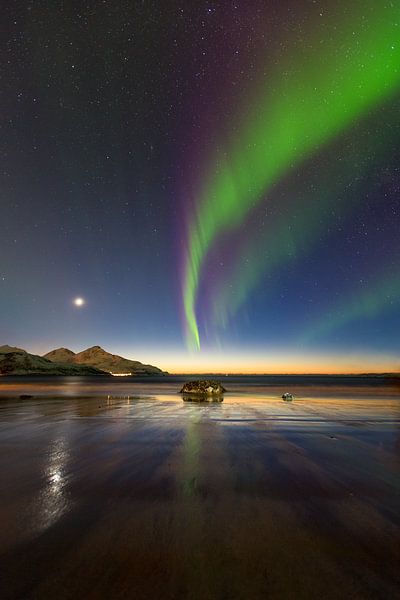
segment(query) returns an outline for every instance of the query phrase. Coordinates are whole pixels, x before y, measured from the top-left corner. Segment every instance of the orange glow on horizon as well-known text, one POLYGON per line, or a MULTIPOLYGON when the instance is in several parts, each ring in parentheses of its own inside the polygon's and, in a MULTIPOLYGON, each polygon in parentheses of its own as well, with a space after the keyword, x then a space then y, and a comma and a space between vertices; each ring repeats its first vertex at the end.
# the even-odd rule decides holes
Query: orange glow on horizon
MULTIPOLYGON (((282 348, 232 349, 216 350, 212 349, 194 353, 188 353, 180 347, 167 347, 162 350, 156 347, 131 346, 104 342, 96 340, 106 351, 129 359, 156 366, 172 374, 192 375, 209 374, 259 374, 291 374, 295 375, 308 374, 333 374, 394 373, 400 372, 400 357, 392 353, 342 352, 295 350, 282 348)), ((60 346, 56 341, 48 341, 37 346, 26 348, 28 352, 43 355, 51 349, 60 346)), ((69 347, 75 352, 79 352, 94 344, 91 339, 84 344, 69 347)))
POLYGON ((241 356, 237 354, 205 352, 197 355, 172 354, 160 354, 155 352, 152 356, 145 356, 144 363, 149 361, 172 374, 200 374, 204 373, 227 374, 310 374, 350 374, 398 372, 400 360, 392 355, 318 354, 291 354, 281 353, 273 355, 269 353, 254 355, 245 353, 241 356))

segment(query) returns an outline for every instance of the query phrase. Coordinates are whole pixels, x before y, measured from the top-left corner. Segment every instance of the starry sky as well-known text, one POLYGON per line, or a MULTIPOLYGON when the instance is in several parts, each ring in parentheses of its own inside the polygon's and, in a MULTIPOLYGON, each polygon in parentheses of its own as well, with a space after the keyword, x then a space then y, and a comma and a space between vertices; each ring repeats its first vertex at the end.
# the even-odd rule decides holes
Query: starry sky
POLYGON ((16 0, 3 8, 4 32, 1 54, 0 342, 23 347, 38 354, 63 345, 77 351, 97 343, 112 352, 154 364, 172 372, 347 372, 400 370, 400 154, 400 1, 338 0, 107 1, 16 0))

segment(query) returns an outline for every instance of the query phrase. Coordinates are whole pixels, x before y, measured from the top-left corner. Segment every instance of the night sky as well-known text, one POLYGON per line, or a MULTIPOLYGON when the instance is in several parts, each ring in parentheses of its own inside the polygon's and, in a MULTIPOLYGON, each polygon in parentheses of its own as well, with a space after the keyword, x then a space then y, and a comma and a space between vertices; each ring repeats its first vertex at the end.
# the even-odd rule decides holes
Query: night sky
POLYGON ((400 1, 288 0, 186 1, 69 1, 6 2, 2 16, 4 31, 1 56, 0 341, 40 354, 60 345, 78 351, 93 345, 173 371, 314 372, 399 370, 400 364, 400 1))

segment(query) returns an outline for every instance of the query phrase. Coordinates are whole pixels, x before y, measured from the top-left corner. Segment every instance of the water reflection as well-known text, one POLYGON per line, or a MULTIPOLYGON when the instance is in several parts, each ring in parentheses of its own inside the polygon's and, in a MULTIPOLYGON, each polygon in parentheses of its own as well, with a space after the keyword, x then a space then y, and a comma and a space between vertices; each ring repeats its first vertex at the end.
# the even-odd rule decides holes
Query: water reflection
POLYGON ((224 395, 202 395, 198 394, 182 393, 182 400, 186 402, 193 402, 205 404, 206 403, 221 403, 224 399, 224 395))
POLYGON ((201 445, 201 440, 199 426, 201 416, 198 414, 191 414, 186 431, 183 447, 183 459, 181 480, 181 484, 184 496, 192 496, 196 495, 198 486, 199 466, 199 456, 201 445))
POLYGON ((398 578, 398 554, 399 406, 398 396, 366 398, 352 389, 346 398, 334 397, 335 390, 326 390, 321 398, 306 398, 316 390, 304 387, 293 403, 282 403, 282 390, 242 394, 235 390, 225 395, 225 402, 184 402, 175 390, 169 394, 119 394, 77 399, 54 398, 1 402, 0 452, 2 483, 0 543, 3 569, 12 588, 7 598, 101 598, 124 597, 149 598, 237 598, 269 597, 268 582, 277 583, 270 596, 284 598, 289 571, 299 583, 310 574, 299 596, 326 597, 326 591, 345 581, 336 597, 372 597, 375 589, 382 589, 381 598, 397 597, 393 587, 384 583, 398 578), (377 574, 371 589, 357 588, 358 582, 370 582, 371 573, 377 574))
POLYGON ((294 396, 291 393, 287 392, 282 395, 282 400, 285 402, 292 402, 294 400, 294 396))
POLYGON ((66 490, 67 479, 66 470, 70 455, 67 440, 65 436, 59 436, 54 440, 49 449, 43 471, 44 484, 38 499, 33 502, 33 510, 38 512, 33 520, 33 529, 38 532, 42 532, 50 527, 64 515, 70 508, 70 502, 66 490))
POLYGON ((82 417, 94 417, 106 413, 111 409, 117 409, 130 406, 140 400, 140 398, 136 396, 124 395, 107 395, 106 397, 79 399, 80 398, 74 399, 75 412, 75 416, 82 417))

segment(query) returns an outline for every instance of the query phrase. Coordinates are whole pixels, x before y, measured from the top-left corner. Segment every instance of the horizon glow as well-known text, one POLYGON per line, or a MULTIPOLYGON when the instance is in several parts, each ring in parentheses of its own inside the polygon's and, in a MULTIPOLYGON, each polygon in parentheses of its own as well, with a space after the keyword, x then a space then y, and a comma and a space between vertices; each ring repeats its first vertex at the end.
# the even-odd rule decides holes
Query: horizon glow
MULTIPOLYGON (((344 374, 374 372, 399 372, 399 357, 389 353, 371 353, 360 351, 349 351, 345 354, 339 351, 325 352, 315 350, 306 354, 302 350, 294 351, 288 348, 282 348, 278 351, 268 349, 256 351, 237 351, 233 350, 222 352, 206 351, 190 356, 182 352, 168 352, 157 354, 156 350, 146 353, 141 352, 139 360, 145 363, 151 362, 171 374, 202 374, 206 373, 235 374, 344 374)), ((126 358, 138 359, 138 353, 134 353, 126 358)))
MULTIPOLYGON (((161 351, 155 347, 150 347, 133 349, 127 345, 114 345, 100 344, 107 352, 147 364, 152 364, 172 374, 193 375, 210 374, 348 374, 395 372, 400 371, 399 356, 391 352, 370 352, 357 348, 342 350, 327 350, 315 349, 306 351, 300 347, 296 349, 285 347, 234 348, 217 350, 213 349, 204 349, 192 356, 179 347, 161 351)), ((42 355, 55 348, 57 344, 44 345, 28 344, 24 348, 33 354, 42 355)), ((91 345, 70 346, 74 352, 81 352, 91 345)))

